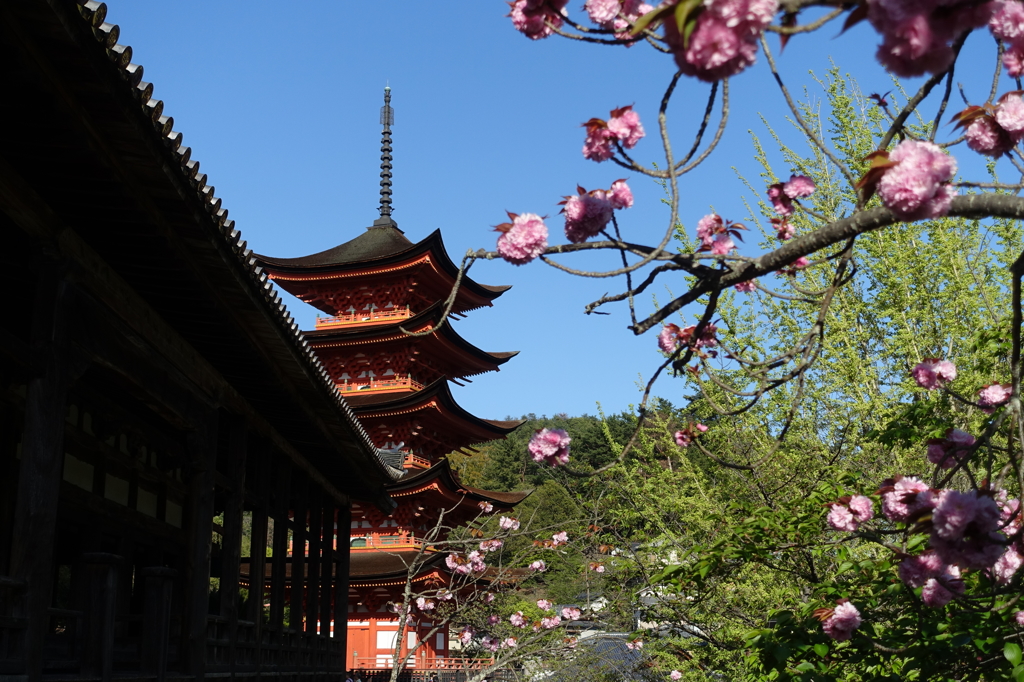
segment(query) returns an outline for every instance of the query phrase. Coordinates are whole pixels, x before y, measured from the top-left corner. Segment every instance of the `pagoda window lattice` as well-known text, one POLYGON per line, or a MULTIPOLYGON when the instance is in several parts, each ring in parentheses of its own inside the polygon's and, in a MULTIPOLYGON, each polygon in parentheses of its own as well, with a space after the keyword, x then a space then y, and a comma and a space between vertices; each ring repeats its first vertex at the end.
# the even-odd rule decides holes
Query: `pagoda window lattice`
POLYGON ((324 304, 333 310, 335 315, 340 316, 376 310, 408 310, 411 316, 429 306, 433 301, 430 297, 418 291, 415 281, 409 276, 398 279, 353 288, 350 282, 315 282, 310 285, 311 291, 302 298, 308 302, 324 304))

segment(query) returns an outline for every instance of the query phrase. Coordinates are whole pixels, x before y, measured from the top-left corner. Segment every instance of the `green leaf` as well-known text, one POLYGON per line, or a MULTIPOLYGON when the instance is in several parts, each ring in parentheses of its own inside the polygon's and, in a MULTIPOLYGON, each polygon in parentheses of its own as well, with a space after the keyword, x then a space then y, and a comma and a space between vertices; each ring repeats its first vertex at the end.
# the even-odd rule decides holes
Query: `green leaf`
POLYGON ((829 652, 829 646, 824 643, 819 643, 814 645, 814 650, 817 655, 821 657, 827 656, 829 652))
POLYGON ((1017 644, 1013 642, 1007 642, 1004 646, 1003 653, 1004 657, 1014 666, 1020 666, 1022 659, 1022 654, 1021 647, 1017 644))
POLYGON ((795 669, 801 672, 808 672, 812 671, 816 668, 812 663, 808 661, 804 661, 802 664, 797 665, 795 669))
POLYGON ((951 641, 951 646, 955 647, 959 647, 969 643, 972 639, 970 635, 966 634, 962 634, 954 637, 951 641))

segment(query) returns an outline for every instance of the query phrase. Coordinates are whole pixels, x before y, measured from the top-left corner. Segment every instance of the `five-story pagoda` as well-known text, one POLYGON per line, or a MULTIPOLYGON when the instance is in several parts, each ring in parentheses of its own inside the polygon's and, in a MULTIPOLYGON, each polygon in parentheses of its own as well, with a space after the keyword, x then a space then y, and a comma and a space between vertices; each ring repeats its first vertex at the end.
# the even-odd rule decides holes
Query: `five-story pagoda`
MULTIPOLYGON (((489 305, 510 287, 485 286, 463 276, 453 301, 449 299, 459 273, 447 254, 438 230, 416 243, 407 239, 391 216, 392 158, 390 88, 385 88, 385 103, 381 110, 382 135, 380 217, 358 237, 326 251, 298 258, 257 257, 260 264, 277 285, 324 313, 305 336, 377 446, 391 452, 408 473, 388 491, 398 504, 389 516, 373 507, 353 504, 348 622, 348 666, 354 668, 390 667, 399 624, 386 605, 399 600, 411 560, 423 547, 423 534, 434 526, 440 509, 446 509, 445 525, 463 523, 477 516, 481 505, 508 512, 527 495, 486 491, 462 485, 444 457, 453 451, 471 452, 470 445, 504 437, 522 422, 480 419, 456 404, 448 383, 460 384, 470 376, 496 370, 517 353, 483 351, 463 339, 449 323, 474 309, 489 305)), ((458 661, 449 657, 447 631, 420 646, 410 667, 427 670, 458 667, 458 661)), ((441 584, 448 578, 440 555, 413 578, 418 583, 441 584)), ((414 627, 402 645, 403 653, 417 640, 414 627)))

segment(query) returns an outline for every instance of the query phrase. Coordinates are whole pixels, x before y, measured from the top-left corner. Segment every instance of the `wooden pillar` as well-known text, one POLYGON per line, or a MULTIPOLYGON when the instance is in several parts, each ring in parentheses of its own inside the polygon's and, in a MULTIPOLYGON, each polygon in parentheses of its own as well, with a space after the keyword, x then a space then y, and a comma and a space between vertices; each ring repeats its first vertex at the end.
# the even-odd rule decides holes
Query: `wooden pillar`
POLYGON ((157 682, 164 682, 166 677, 169 647, 173 584, 177 573, 174 569, 163 567, 148 567, 141 570, 141 576, 144 581, 144 598, 141 651, 141 672, 155 677, 157 682))
POLYGON ((323 492, 311 481, 309 497, 310 503, 308 515, 309 519, 309 547, 307 559, 307 575, 305 583, 305 604, 306 624, 305 631, 307 635, 315 636, 318 632, 319 610, 320 594, 319 596, 322 542, 323 492))
POLYGON ((82 556, 82 565, 85 575, 85 602, 83 612, 83 639, 81 667, 83 676, 100 678, 106 682, 112 678, 113 668, 114 629, 117 602, 118 582, 118 570, 122 562, 122 557, 116 555, 100 553, 89 553, 82 556))
POLYGON ((271 497, 271 476, 270 463, 271 452, 262 447, 258 452, 250 453, 248 460, 251 465, 251 489, 254 493, 250 506, 252 510, 252 517, 249 568, 250 591, 248 607, 245 618, 254 623, 252 663, 258 665, 262 662, 263 630, 263 611, 266 577, 266 558, 268 527, 268 507, 271 497))
POLYGON ((293 539, 290 581, 290 628, 299 633, 303 632, 302 618, 304 613, 303 602, 305 587, 305 576, 306 560, 305 551, 309 486, 309 481, 305 474, 295 471, 292 478, 293 501, 292 511, 293 521, 293 539))
POLYGON ((64 423, 67 392, 74 370, 69 343, 73 288, 59 277, 57 266, 46 262, 38 274, 35 291, 31 336, 33 363, 37 373, 28 381, 22 437, 22 447, 9 562, 11 577, 27 585, 18 615, 28 619, 24 645, 27 682, 36 682, 42 674, 44 642, 48 628, 47 609, 51 606, 53 578, 53 553, 60 484, 62 477, 64 423))
POLYGON ((272 469, 277 473, 276 478, 275 495, 273 499, 272 512, 274 520, 274 537, 272 559, 271 594, 271 609, 270 620, 271 626, 279 632, 283 629, 283 620, 285 604, 285 594, 288 541, 288 528, 287 517, 291 502, 291 477, 292 467, 286 458, 275 452, 273 456, 275 465, 272 469))
POLYGON ((227 620, 228 660, 229 670, 234 676, 236 664, 239 613, 238 608, 240 565, 244 503, 245 499, 245 463, 247 451, 247 430, 244 421, 232 415, 225 415, 221 426, 228 429, 227 446, 224 463, 225 474, 231 487, 226 496, 224 511, 223 551, 220 589, 221 599, 221 616, 227 620))
MULTIPOLYGON (((335 625, 335 639, 340 637, 339 644, 343 657, 343 667, 347 667, 351 657, 348 651, 347 627, 348 619, 350 557, 350 546, 349 539, 352 515, 350 503, 337 509, 338 546, 335 554, 333 590, 331 595, 332 599, 335 625)), ((367 614, 367 620, 373 624, 371 618, 373 614, 367 614)))
POLYGON ((188 447, 190 456, 187 540, 185 555, 184 608, 181 644, 179 648, 183 671, 199 679, 204 676, 207 644, 207 626, 209 606, 210 562, 214 505, 214 487, 217 447, 217 413, 212 410, 193 419, 194 430, 188 434, 188 447))
MULTIPOLYGON (((322 521, 322 548, 320 578, 320 602, 318 606, 318 618, 321 624, 321 635, 329 637, 331 633, 331 626, 333 615, 331 607, 333 582, 336 505, 332 499, 326 497, 322 521)), ((328 647, 333 657, 335 648, 333 641, 328 641, 328 647)))

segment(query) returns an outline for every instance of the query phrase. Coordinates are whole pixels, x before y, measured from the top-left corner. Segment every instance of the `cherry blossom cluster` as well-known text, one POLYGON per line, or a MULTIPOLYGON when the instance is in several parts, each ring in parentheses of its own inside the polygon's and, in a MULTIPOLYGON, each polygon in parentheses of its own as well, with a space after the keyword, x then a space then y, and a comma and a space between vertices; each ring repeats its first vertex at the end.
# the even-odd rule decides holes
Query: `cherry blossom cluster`
POLYGON ((633 38, 628 31, 641 15, 651 12, 654 8, 650 5, 639 0, 587 0, 584 7, 591 21, 595 24, 603 28, 614 32, 616 38, 627 40, 633 38))
POLYGON ((553 34, 552 26, 558 28, 562 26, 566 12, 565 7, 569 0, 514 0, 509 3, 511 10, 510 15, 514 27, 529 38, 535 40, 548 37, 553 34))
POLYGON ((612 110, 607 121, 599 118, 593 118, 581 125, 586 128, 587 134, 582 151, 585 158, 597 162, 601 162, 611 159, 614 155, 614 146, 617 142, 627 149, 632 149, 646 135, 638 114, 633 110, 632 104, 612 110))
POLYGON ((747 230, 743 224, 725 220, 717 214, 708 214, 699 220, 697 225, 696 234, 701 243, 698 252, 708 251, 714 255, 724 255, 736 247, 733 237, 742 240, 740 230, 747 230))
MULTIPOLYGON (((900 476, 885 482, 879 490, 882 514, 890 522, 904 524, 909 533, 927 533, 926 551, 915 555, 900 552, 899 577, 907 587, 921 590, 920 597, 925 606, 939 608, 965 593, 964 571, 980 571, 999 586, 1008 584, 1024 562, 1024 534, 1022 530, 1020 501, 1008 499, 1007 493, 984 482, 976 490, 933 489, 918 478, 900 476)), ((943 438, 928 440, 927 459, 944 470, 963 464, 976 445, 976 437, 959 429, 949 428, 943 438)), ((854 532, 874 515, 872 499, 856 494, 831 503, 827 523, 836 530, 854 532)), ((938 389, 957 378, 956 366, 947 360, 929 359, 918 364, 911 372, 918 385, 929 390, 938 389)), ((987 411, 1005 402, 1011 393, 1003 384, 993 384, 981 390, 978 406, 987 411)), ((835 639, 849 639, 848 632, 823 618, 823 628, 835 639)))
POLYGON ((1010 76, 1019 77, 1024 74, 1024 7, 1020 2, 1013 0, 1006 0, 999 3, 999 7, 990 20, 989 27, 994 37, 1002 42, 1005 48, 1002 58, 1003 64, 1010 76))
POLYGON ((503 516, 499 518, 499 527, 503 530, 507 530, 514 531, 520 529, 520 522, 516 518, 503 516))
POLYGON ((794 228, 788 221, 788 217, 793 214, 793 202, 801 198, 806 198, 812 195, 816 188, 814 182, 805 175, 792 175, 789 181, 770 185, 767 192, 768 196, 772 203, 774 211, 781 217, 772 219, 772 223, 777 231, 777 238, 784 242, 794 235, 794 228))
POLYGON ((552 549, 568 543, 568 534, 564 530, 553 535, 551 539, 540 540, 536 540, 533 542, 534 546, 548 549, 552 549))
POLYGON ((532 213, 516 214, 508 212, 511 222, 495 225, 495 230, 501 233, 497 242, 497 251, 503 259, 515 265, 522 265, 530 262, 542 254, 548 246, 548 230, 542 218, 536 214, 532 213))
POLYGON ((926 72, 938 73, 947 69, 955 57, 951 43, 957 36, 968 30, 984 26, 990 19, 998 3, 972 0, 868 0, 868 20, 884 39, 877 52, 878 61, 889 70, 901 77, 919 76, 926 72))
POLYGON ((966 143, 970 149, 987 156, 998 157, 1007 153, 1024 138, 1024 101, 1018 92, 1011 92, 1002 96, 995 105, 971 106, 958 113, 954 118, 958 125, 965 128, 966 143))
POLYGON ((698 435, 707 431, 709 427, 700 423, 696 423, 688 426, 680 430, 675 432, 674 437, 676 444, 680 447, 685 448, 689 447, 698 435))
POLYGON ((615 181, 609 190, 600 189, 588 191, 578 186, 576 195, 565 196, 559 204, 563 206, 562 212, 565 216, 565 233, 570 242, 581 243, 599 234, 612 219, 614 211, 631 207, 633 203, 633 195, 625 180, 621 179, 615 181))
POLYGON ((681 328, 673 323, 669 323, 664 326, 659 334, 658 341, 659 350, 667 354, 673 354, 679 347, 697 349, 715 347, 718 343, 716 336, 717 326, 710 323, 706 324, 700 334, 695 339, 696 325, 681 328))
POLYGON ((1006 403, 1012 395, 1011 384, 1005 384, 995 383, 982 388, 978 393, 979 397, 978 404, 981 409, 988 414, 992 414, 996 408, 1006 403))
POLYGON ((815 615, 821 620, 823 629, 828 636, 837 641, 847 641, 852 637, 852 633, 860 626, 862 622, 860 613, 856 607, 846 599, 839 599, 836 607, 816 610, 815 615))
POLYGON ((471 573, 482 573, 488 568, 481 552, 475 550, 464 556, 455 552, 450 553, 446 559, 446 564, 448 568, 456 574, 463 575, 467 575, 471 573))
POLYGON ((901 142, 891 152, 875 151, 866 158, 871 162, 871 168, 859 182, 857 186, 869 196, 876 191, 884 205, 902 220, 911 221, 940 217, 947 214, 957 190, 950 184, 957 170, 957 164, 954 158, 945 153, 942 148, 931 142, 907 139, 901 142))
POLYGON ((667 10, 672 9, 663 20, 665 42, 673 54, 677 65, 683 73, 710 82, 733 76, 754 64, 759 39, 780 6, 777 0, 706 0, 702 3, 685 5, 677 0, 661 6, 667 10), (684 11, 689 10, 681 23, 679 17, 681 4, 684 11))
POLYGON ((552 466, 566 465, 569 460, 569 449, 571 438, 564 429, 553 429, 543 428, 536 431, 529 442, 528 449, 534 461, 540 463, 546 463, 552 466))

